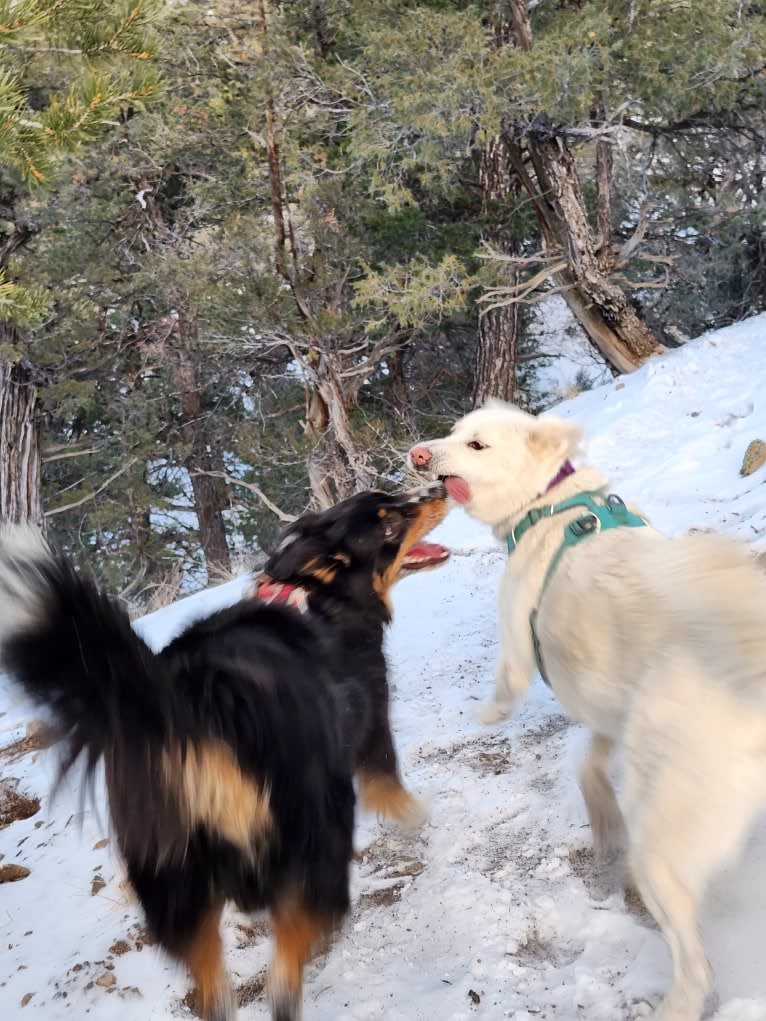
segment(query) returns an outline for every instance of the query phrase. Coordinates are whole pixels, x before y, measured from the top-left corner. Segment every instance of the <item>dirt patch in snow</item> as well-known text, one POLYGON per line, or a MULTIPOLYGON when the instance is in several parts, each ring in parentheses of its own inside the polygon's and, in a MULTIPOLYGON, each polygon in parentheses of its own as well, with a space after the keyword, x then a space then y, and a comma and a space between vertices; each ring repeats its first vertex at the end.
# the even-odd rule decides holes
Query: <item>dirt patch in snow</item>
MULTIPOLYGON (((240 1009, 263 997, 266 983, 266 975, 264 971, 236 987, 235 993, 238 1005, 240 1009)), ((191 989, 180 1002, 196 1017, 201 1017, 199 999, 196 989, 191 989)))
POLYGON ((248 923, 243 923, 239 922, 234 926, 237 938, 237 949, 246 949, 258 945, 271 937, 271 929, 268 919, 256 919, 248 923))
POLYGON ((620 871, 621 867, 619 863, 600 866, 594 857, 593 850, 587 847, 570 848, 569 860, 572 871, 584 884, 590 896, 597 900, 603 899, 607 892, 610 883, 623 886, 625 910, 634 917, 638 923, 647 928, 658 928, 656 921, 646 908, 640 895, 634 885, 620 871))
MULTIPOLYGON (((425 761, 465 764, 474 771, 489 775, 499 775, 516 766, 521 758, 527 758, 530 751, 560 736, 574 724, 564 714, 554 714, 545 718, 540 726, 528 727, 510 737, 473 737, 465 741, 455 742, 440 748, 425 748, 420 750, 419 758, 425 761)), ((537 757, 543 759, 543 754, 538 752, 537 757)))
POLYGON ((17 761, 28 754, 49 748, 55 743, 56 737, 54 731, 42 724, 34 722, 27 725, 27 735, 0 750, 0 761, 9 764, 17 761))
POLYGON ((37 813, 40 809, 40 802, 38 798, 26 796, 18 791, 18 780, 14 778, 0 782, 0 830, 16 821, 29 818, 37 813))

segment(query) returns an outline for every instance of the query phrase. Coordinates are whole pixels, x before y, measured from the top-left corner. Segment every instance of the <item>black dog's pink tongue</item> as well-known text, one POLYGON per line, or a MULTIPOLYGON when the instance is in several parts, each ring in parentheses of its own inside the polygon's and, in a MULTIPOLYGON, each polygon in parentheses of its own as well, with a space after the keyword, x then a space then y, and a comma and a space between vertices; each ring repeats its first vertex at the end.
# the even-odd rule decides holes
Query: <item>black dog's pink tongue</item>
POLYGON ((439 544, 424 542, 418 542, 411 547, 408 551, 406 557, 407 561, 433 561, 445 559, 448 553, 447 549, 439 544))
POLYGON ((454 476, 447 476, 444 480, 444 485, 449 496, 459 504, 465 504, 470 500, 471 496, 470 488, 467 482, 460 477, 454 476))

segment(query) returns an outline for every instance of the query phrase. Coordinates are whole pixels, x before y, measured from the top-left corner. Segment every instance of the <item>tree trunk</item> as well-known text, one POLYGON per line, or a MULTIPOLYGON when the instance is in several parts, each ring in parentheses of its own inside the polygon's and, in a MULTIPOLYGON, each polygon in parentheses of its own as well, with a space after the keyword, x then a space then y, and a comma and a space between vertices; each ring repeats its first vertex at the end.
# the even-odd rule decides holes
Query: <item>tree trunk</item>
MULTIPOLYGON (((44 522, 41 493, 41 479, 40 404, 32 366, 24 361, 10 361, 0 357, 0 522, 31 523, 40 524, 44 522)), ((18 219, 16 208, 18 197, 14 189, 7 188, 0 196, 0 217, 14 226, 10 233, 0 233, 0 271, 7 271, 11 256, 30 241, 41 229, 36 224, 18 219)), ((13 347, 21 340, 18 328, 12 323, 3 320, 0 324, 0 345, 6 343, 13 347)))
MULTIPOLYGON (((514 147, 514 165, 538 217, 546 248, 563 253, 568 268, 553 277, 573 313, 593 343, 618 372, 630 372, 662 349, 651 330, 639 317, 621 288, 609 279, 612 265, 609 187, 611 175, 611 154, 606 152, 604 140, 597 143, 598 207, 598 238, 595 242, 589 223, 574 158, 565 138, 555 130, 544 113, 539 113, 527 125, 518 125, 518 137, 525 136, 526 147, 534 172, 534 178, 521 158, 521 146, 514 147)), ((533 50, 533 38, 526 0, 509 0, 515 46, 527 52, 533 50)), ((604 118, 603 108, 596 105, 595 114, 604 118)))
POLYGON ((43 518, 41 495, 41 451, 39 431, 39 412, 38 393, 28 366, 20 362, 12 363, 0 358, 0 521, 42 524, 43 518))
POLYGON ((353 438, 348 412, 348 399, 327 355, 317 350, 308 363, 312 377, 309 391, 306 430, 308 435, 319 442, 309 460, 308 471, 313 500, 316 506, 323 508, 372 486, 373 477, 353 438))
POLYGON ((573 313, 607 360, 620 372, 629 372, 641 365, 646 359, 662 350, 651 330, 639 317, 621 288, 609 279, 608 262, 596 250, 587 217, 579 179, 573 155, 564 139, 555 137, 541 138, 529 137, 527 145, 541 195, 545 197, 547 234, 563 253, 568 265, 556 282, 564 287, 563 295, 573 313))
MULTIPOLYGON (((596 141, 596 157, 595 161, 597 200, 596 229, 596 248, 602 263, 611 271, 612 265, 612 213, 611 192, 613 172, 613 155, 611 142, 602 136, 596 141)), ((603 128, 606 123, 606 110, 604 102, 597 102, 591 112, 591 123, 596 128, 603 128)))
POLYGON ((404 371, 404 347, 397 350, 387 358, 386 362, 388 369, 384 384, 387 398, 396 418, 402 425, 408 434, 415 436, 415 416, 410 393, 406 381, 404 371))
MULTIPOLYGON (((519 324, 519 304, 514 303, 480 314, 479 323, 473 397, 474 406, 482 405, 490 396, 513 402, 515 390, 519 324)), ((488 141, 481 155, 480 180, 482 192, 482 210, 485 216, 506 207, 511 196, 518 191, 518 180, 514 171, 507 135, 500 133, 488 141)), ((485 233, 485 238, 493 248, 506 254, 519 254, 520 246, 518 240, 507 226, 499 226, 485 233)), ((519 281, 518 267, 508 263, 504 272, 506 284, 513 285, 519 281)))
POLYGON ((175 377, 181 405, 181 434, 187 449, 184 464, 190 476, 201 541, 209 577, 213 572, 228 573, 232 569, 222 510, 229 504, 226 485, 223 479, 206 473, 223 470, 224 466, 219 452, 213 445, 209 429, 209 415, 204 409, 196 372, 193 352, 196 324, 181 315, 175 334, 178 342, 174 358, 175 377))

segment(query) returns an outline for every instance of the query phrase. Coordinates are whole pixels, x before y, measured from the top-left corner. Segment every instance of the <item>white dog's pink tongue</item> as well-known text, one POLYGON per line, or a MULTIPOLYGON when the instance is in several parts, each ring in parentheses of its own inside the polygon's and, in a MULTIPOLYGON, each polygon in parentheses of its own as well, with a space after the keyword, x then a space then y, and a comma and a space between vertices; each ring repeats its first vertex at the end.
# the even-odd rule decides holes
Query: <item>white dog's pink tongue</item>
POLYGON ((471 493, 468 483, 462 478, 455 476, 447 476, 444 480, 444 485, 450 497, 458 503, 463 504, 467 503, 471 497, 471 493))

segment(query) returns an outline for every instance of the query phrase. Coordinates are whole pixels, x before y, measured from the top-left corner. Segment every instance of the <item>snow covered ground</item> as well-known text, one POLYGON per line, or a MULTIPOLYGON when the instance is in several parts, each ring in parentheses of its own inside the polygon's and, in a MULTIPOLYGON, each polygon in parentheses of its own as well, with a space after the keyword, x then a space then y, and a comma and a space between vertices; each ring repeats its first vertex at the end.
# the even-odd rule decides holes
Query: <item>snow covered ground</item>
MULTIPOLYGON (((354 907, 341 938, 307 971, 306 1021, 466 1021, 474 1019, 618 1021, 643 1015, 669 978, 669 954, 647 917, 620 896, 597 901, 589 877, 590 837, 574 774, 583 737, 540 682, 513 721, 488 730, 475 723, 475 711, 491 690, 496 645, 495 592, 504 554, 485 528, 455 510, 435 535, 454 550, 444 569, 404 580, 395 591, 395 620, 389 635, 394 728, 408 784, 431 801, 431 823, 409 838, 369 817, 359 822, 353 883, 354 907)), ((0 1018, 92 1018, 143 1021, 188 1017, 186 977, 151 945, 109 839, 106 811, 83 806, 71 785, 49 801, 56 753, 19 742, 34 714, 7 682, 0 679, 0 767, 5 791, 40 799, 40 811, 0 829, 0 872, 10 864, 29 869, 29 875, 0 889, 0 1018)), ((691 528, 721 529, 739 535, 758 553, 766 549, 766 467, 743 479, 738 471, 749 440, 766 437, 766 315, 709 336, 555 409, 586 426, 589 458, 612 475, 615 490, 638 501, 659 526, 675 534, 691 528)), ((766 826, 755 833, 742 863, 717 880, 706 907, 704 927, 722 1001, 717 1021, 762 1021, 766 1014, 766 826)), ((226 922, 227 962, 241 991, 243 1020, 267 1017, 259 983, 270 949, 264 921, 229 913, 226 922)), ((245 580, 197 594, 136 624, 152 645, 161 646, 189 619, 237 599, 245 580)))

